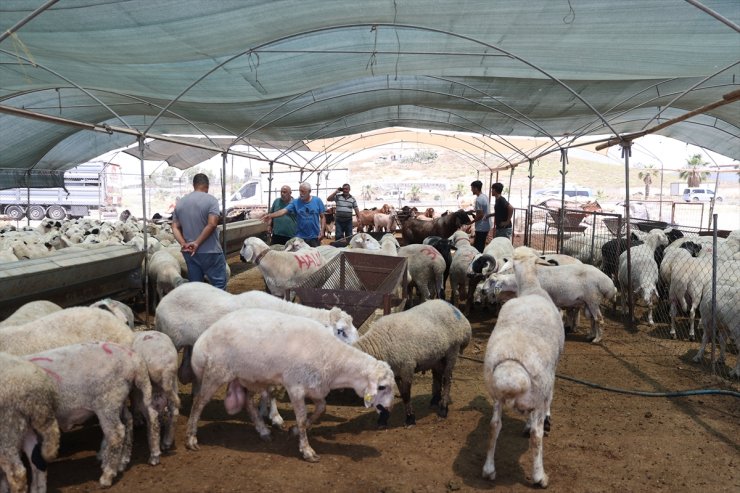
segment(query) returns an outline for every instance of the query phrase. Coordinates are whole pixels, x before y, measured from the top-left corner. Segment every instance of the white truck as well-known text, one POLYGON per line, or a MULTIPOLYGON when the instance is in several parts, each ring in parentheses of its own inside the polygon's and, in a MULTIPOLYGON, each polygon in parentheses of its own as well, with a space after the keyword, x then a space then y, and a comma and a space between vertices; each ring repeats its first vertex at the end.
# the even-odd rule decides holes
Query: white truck
POLYGON ((333 169, 328 172, 324 171, 318 177, 318 185, 316 173, 308 176, 306 172, 290 171, 273 173, 272 181, 269 180, 269 173, 261 173, 255 177, 248 178, 227 200, 225 206, 227 215, 231 216, 243 211, 251 212, 257 210, 266 211, 275 199, 279 197, 281 187, 287 185, 291 186, 293 198, 298 198, 298 187, 301 181, 309 182, 312 187, 312 195, 317 196, 326 204, 326 197, 345 183, 349 183, 349 169, 333 169))
POLYGON ((19 188, 0 190, 0 214, 8 216, 11 220, 19 220, 26 216, 32 220, 40 220, 46 217, 57 220, 67 217, 81 217, 89 215, 92 210, 113 210, 122 205, 122 186, 120 165, 100 162, 91 162, 80 165, 65 172, 64 176, 65 188, 19 188))

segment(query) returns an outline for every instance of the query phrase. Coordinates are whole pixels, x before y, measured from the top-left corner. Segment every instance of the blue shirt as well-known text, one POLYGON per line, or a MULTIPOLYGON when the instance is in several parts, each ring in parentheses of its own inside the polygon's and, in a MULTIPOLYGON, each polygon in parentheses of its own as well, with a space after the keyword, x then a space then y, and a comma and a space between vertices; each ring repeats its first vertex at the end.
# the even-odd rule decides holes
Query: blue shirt
POLYGON ((308 204, 299 198, 293 200, 284 208, 290 213, 294 213, 296 217, 297 223, 296 236, 303 239, 309 239, 318 238, 320 233, 320 215, 326 211, 323 202, 318 197, 312 196, 308 204))

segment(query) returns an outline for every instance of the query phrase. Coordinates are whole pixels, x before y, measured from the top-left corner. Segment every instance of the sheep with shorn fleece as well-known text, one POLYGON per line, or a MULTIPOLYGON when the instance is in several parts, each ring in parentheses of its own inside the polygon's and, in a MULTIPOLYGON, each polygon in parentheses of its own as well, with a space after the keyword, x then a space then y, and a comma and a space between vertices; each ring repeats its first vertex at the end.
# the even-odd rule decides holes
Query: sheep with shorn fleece
POLYGON ((450 400, 450 391, 453 371, 458 356, 468 344, 472 335, 470 323, 457 308, 443 300, 429 300, 406 311, 383 316, 374 321, 367 332, 353 346, 380 360, 387 362, 393 371, 399 391, 405 407, 405 426, 413 426, 416 422, 411 400, 411 389, 415 372, 432 371, 432 391, 431 406, 438 406, 437 414, 441 417, 447 417, 450 400))
MULTIPOLYGON (((603 317, 599 306, 603 300, 613 300, 618 292, 612 280, 597 268, 591 265, 578 263, 574 264, 547 267, 539 265, 535 265, 535 270, 540 287, 546 291, 556 306, 567 311, 585 309, 587 315, 591 320, 591 331, 588 338, 593 344, 602 341, 602 331, 603 317)), ((515 274, 493 274, 484 282, 483 289, 485 296, 494 295, 498 297, 502 293, 516 293, 518 288, 515 274)), ((540 258, 538 262, 548 262, 540 258)))
POLYGON ((623 313, 627 313, 626 305, 628 296, 632 297, 640 295, 648 308, 647 319, 650 326, 654 325, 653 316, 653 296, 658 297, 659 264, 655 259, 655 252, 658 247, 665 247, 668 243, 668 239, 665 233, 659 229, 653 229, 644 238, 644 243, 638 246, 634 246, 620 254, 619 259, 618 279, 623 313), (629 252, 631 259, 631 272, 628 278, 627 266, 627 256, 629 252))
POLYGON ((25 454, 31 474, 31 484, 30 491, 40 493, 46 491, 46 462, 55 458, 59 447, 60 433, 56 418, 58 403, 57 391, 49 375, 37 366, 19 357, 0 352, 0 491, 9 491, 13 493, 26 493, 27 489, 26 467, 22 460, 21 453, 25 454))
MULTIPOLYGON (((284 300, 261 291, 249 291, 234 295, 204 283, 186 283, 165 296, 156 310, 155 329, 168 335, 178 351, 183 348, 183 355, 178 375, 181 382, 186 384, 194 381, 190 363, 191 347, 205 330, 223 316, 234 311, 247 308, 260 308, 308 318, 317 321, 337 338, 348 344, 353 343, 359 337, 350 315, 337 307, 328 310, 306 306, 284 300)), ((274 426, 282 426, 283 421, 277 410, 275 401, 271 398, 269 416, 274 426)))
MULTIPOLYGON (((180 264, 176 257, 167 250, 163 248, 150 256, 147 270, 149 282, 154 289, 149 291, 152 298, 154 308, 164 296, 177 287, 188 281, 182 274, 180 264)), ((183 255, 179 254, 180 258, 183 255)))
POLYGON ((365 407, 375 407, 385 421, 392 407, 394 394, 394 376, 388 364, 337 340, 320 323, 304 318, 267 310, 247 309, 228 314, 215 323, 198 339, 193 348, 192 360, 193 370, 201 384, 200 389, 194 400, 187 425, 186 446, 193 451, 199 449, 196 435, 198 420, 205 405, 223 384, 229 384, 227 396, 224 402, 227 412, 234 414, 245 406, 261 438, 268 439, 270 431, 258 415, 252 396, 270 386, 281 385, 286 389, 295 413, 299 440, 299 450, 306 461, 317 462, 319 457, 309 444, 306 430, 318 420, 325 409, 325 398, 331 389, 351 388, 364 399, 365 407), (307 418, 305 400, 308 396, 316 405, 313 414, 307 418))
MULTIPOLYGON (((146 364, 152 386, 152 404, 159 416, 161 435, 160 448, 165 452, 173 447, 175 439, 175 428, 179 414, 180 402, 177 379, 178 359, 177 350, 169 337, 165 334, 152 330, 134 332, 133 350, 142 357, 146 364)), ((140 395, 136 393, 135 408, 144 414, 145 406, 140 395)))
POLYGON ((244 241, 240 254, 241 261, 255 263, 260 270, 270 293, 278 296, 285 297, 287 291, 299 286, 314 273, 328 263, 317 250, 313 248, 301 250, 297 252, 277 251, 272 250, 265 242, 256 237, 248 237, 244 241))
POLYGON ((141 393, 146 412, 145 417, 147 422, 150 453, 149 464, 156 465, 160 459, 158 415, 151 404, 151 385, 146 365, 141 357, 128 347, 106 341, 74 344, 27 355, 23 358, 37 365, 50 375, 58 393, 58 406, 56 416, 61 432, 69 431, 73 426, 83 423, 92 416, 96 416, 104 436, 100 452, 103 472, 99 480, 101 487, 109 487, 118 473, 123 471, 130 460, 133 436, 133 419, 126 405, 129 396, 135 387, 141 393))
MULTIPOLYGON (((444 259, 437 249, 430 245, 418 244, 412 244, 398 248, 397 256, 407 258, 408 267, 409 291, 411 291, 412 284, 416 289, 420 303, 433 298, 443 298, 444 284, 444 274, 446 267, 446 263, 444 259)), ((411 297, 409 293, 409 301, 411 301, 411 297)))
MULTIPOLYGON (((700 322, 703 328, 703 335, 701 345, 699 350, 693 359, 696 363, 702 361, 706 346, 712 333, 715 323, 721 343, 721 348, 719 361, 724 361, 727 337, 733 339, 740 353, 740 306, 737 302, 740 298, 740 289, 737 282, 730 284, 718 284, 716 288, 716 313, 712 314, 712 300, 711 283, 706 283, 700 306, 702 317, 700 322)), ((740 378, 740 354, 736 358, 735 368, 730 372, 730 377, 740 378)))
POLYGON ((493 400, 493 412, 491 420, 491 439, 483 470, 483 477, 492 480, 497 476, 494 457, 497 440, 502 426, 503 405, 528 415, 529 445, 533 464, 532 479, 536 485, 547 487, 549 479, 543 468, 543 439, 553 397, 556 370, 564 345, 564 333, 562 321, 559 311, 546 292, 540 286, 535 269, 537 258, 528 251, 516 250, 514 256, 514 269, 518 287, 517 296, 502 306, 486 348, 483 374, 486 387, 493 400))
POLYGON ((0 321, 0 328, 5 327, 20 325, 27 323, 52 313, 62 310, 62 307, 50 301, 44 300, 39 300, 26 303, 20 307, 8 317, 2 321, 0 321))
POLYGON ((118 343, 130 347, 133 340, 133 332, 123 321, 111 313, 107 311, 91 307, 73 307, 55 312, 25 324, 3 328, 0 332, 0 350, 13 354, 20 355, 28 354, 77 343, 92 341, 108 341, 118 343))

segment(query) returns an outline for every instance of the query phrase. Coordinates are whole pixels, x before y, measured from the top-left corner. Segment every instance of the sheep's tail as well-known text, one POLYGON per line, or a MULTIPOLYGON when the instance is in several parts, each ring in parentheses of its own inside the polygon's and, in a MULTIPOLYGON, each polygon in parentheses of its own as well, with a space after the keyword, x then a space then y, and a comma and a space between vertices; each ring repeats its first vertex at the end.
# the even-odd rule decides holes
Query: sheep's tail
POLYGON ((517 396, 528 393, 531 387, 531 380, 528 372, 521 362, 514 360, 505 360, 497 365, 494 369, 493 374, 493 381, 496 389, 503 400, 508 400, 517 396))

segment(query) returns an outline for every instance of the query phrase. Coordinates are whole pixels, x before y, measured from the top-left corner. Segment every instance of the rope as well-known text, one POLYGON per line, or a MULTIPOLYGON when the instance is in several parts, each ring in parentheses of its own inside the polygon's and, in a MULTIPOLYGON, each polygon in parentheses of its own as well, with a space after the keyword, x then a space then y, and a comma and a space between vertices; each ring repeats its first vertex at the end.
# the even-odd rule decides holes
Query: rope
MULTIPOLYGON (((594 388, 611 392, 648 397, 682 397, 698 395, 725 395, 740 398, 740 392, 718 389, 703 389, 687 390, 671 392, 652 392, 629 390, 604 386, 572 377, 556 373, 556 377, 562 379, 594 388)), ((460 355, 457 357, 483 364, 485 361, 475 358, 460 355)))

